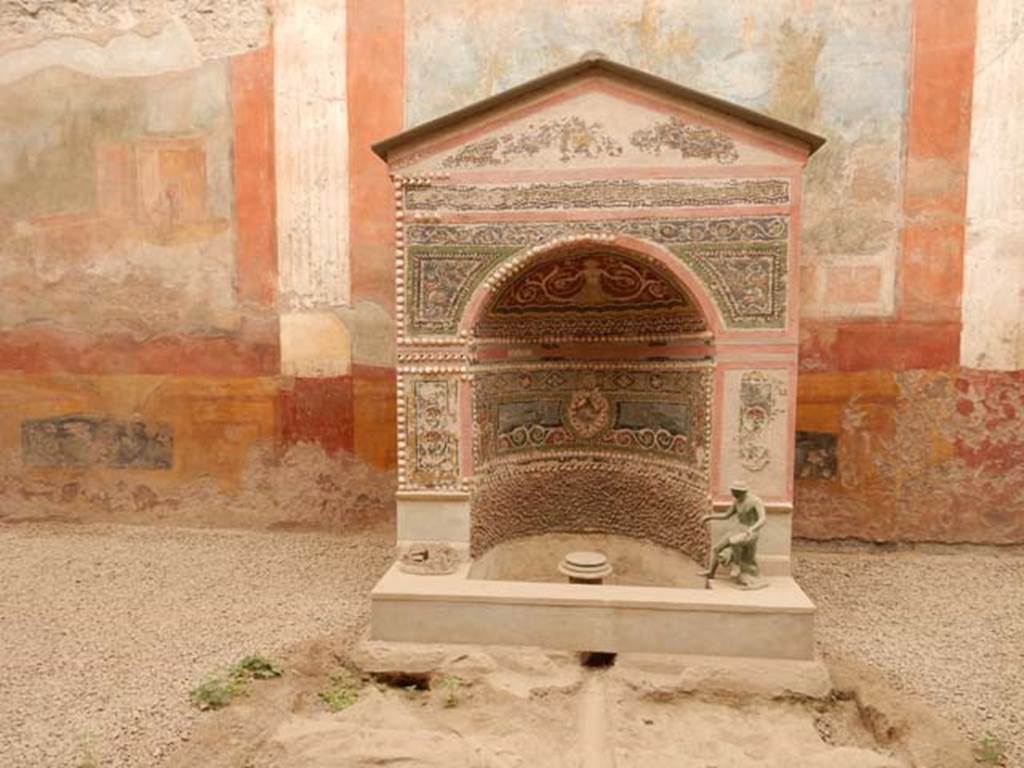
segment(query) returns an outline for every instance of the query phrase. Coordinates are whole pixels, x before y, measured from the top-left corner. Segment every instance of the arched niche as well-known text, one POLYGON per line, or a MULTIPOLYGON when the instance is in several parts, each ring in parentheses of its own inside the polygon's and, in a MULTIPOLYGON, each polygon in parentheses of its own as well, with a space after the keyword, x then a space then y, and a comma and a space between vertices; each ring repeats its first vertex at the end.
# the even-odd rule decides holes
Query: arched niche
POLYGON ((474 558, 506 540, 549 533, 594 533, 623 535, 659 543, 699 559, 704 556, 708 536, 699 519, 711 511, 709 476, 714 376, 712 334, 702 308, 712 306, 697 280, 680 280, 678 262, 655 247, 614 238, 583 236, 538 247, 499 268, 469 305, 463 326, 470 330, 472 342, 470 439, 473 447, 470 547, 474 558))

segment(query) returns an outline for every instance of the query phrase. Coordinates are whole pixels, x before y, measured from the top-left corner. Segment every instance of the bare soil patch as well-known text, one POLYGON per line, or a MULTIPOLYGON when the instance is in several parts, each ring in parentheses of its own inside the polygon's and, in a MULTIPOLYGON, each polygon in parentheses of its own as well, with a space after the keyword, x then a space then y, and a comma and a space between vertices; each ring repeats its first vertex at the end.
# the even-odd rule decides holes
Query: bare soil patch
POLYGON ((335 713, 315 694, 332 680, 332 669, 354 664, 337 642, 324 641, 299 650, 289 662, 294 672, 261 688, 251 700, 204 719, 192 738, 168 761, 171 768, 201 765, 222 768, 322 768, 400 765, 488 768, 535 767, 625 768, 735 766, 850 768, 967 768, 974 764, 969 749, 934 712, 918 705, 904 706, 898 695, 874 698, 878 691, 894 693, 877 675, 845 679, 845 691, 819 700, 785 694, 741 696, 694 689, 680 678, 619 667, 585 667, 570 654, 546 654, 526 649, 518 656, 491 656, 489 649, 470 648, 453 663, 423 672, 419 663, 411 674, 364 675, 354 683, 355 699, 335 713))

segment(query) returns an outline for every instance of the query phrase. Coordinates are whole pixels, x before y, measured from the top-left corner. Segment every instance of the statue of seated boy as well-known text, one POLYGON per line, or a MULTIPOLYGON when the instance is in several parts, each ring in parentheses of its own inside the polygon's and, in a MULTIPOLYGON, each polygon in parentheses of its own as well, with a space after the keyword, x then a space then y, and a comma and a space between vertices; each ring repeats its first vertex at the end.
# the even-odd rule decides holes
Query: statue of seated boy
POLYGON ((735 516, 743 527, 740 531, 729 533, 716 542, 712 549, 708 568, 700 573, 709 580, 713 579, 720 564, 732 564, 738 585, 748 589, 754 589, 766 586, 765 582, 758 580, 758 567, 756 559, 757 545, 760 533, 766 521, 765 507, 761 499, 750 492, 745 481, 734 481, 729 488, 735 501, 724 513, 708 515, 701 519, 703 524, 711 520, 725 520, 735 516))

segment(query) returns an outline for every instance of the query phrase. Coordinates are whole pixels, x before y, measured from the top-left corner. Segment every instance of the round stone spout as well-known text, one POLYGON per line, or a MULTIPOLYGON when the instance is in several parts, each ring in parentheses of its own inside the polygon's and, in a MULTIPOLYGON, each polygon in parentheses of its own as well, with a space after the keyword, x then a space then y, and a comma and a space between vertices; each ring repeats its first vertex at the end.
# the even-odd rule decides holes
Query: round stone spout
POLYGON ((568 553, 559 564, 558 568, 561 573, 569 577, 569 582, 579 584, 602 584, 604 578, 612 574, 613 570, 607 558, 603 553, 594 551, 579 551, 568 553))

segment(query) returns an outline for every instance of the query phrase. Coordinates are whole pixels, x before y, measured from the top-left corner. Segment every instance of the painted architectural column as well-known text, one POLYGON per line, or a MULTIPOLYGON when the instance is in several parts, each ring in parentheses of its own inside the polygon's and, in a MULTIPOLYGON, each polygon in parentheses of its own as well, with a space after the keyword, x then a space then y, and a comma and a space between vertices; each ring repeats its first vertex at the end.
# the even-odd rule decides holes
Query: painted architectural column
POLYGON ((347 0, 347 24, 349 31, 347 50, 349 121, 350 238, 352 327, 353 451, 361 459, 379 468, 396 467, 395 397, 394 270, 394 223, 393 189, 386 165, 371 150, 372 143, 401 130, 404 124, 404 0, 347 0))
POLYGON ((966 367, 1000 370, 1024 369, 1024 177, 1019 173, 1024 161, 1024 139, 1019 128, 1024 122, 1024 43, 1020 33, 1024 20, 1024 9, 1017 0, 979 0, 967 206, 967 243, 965 256, 961 351, 961 363, 966 367))
POLYGON ((282 374, 309 377, 334 377, 348 374, 351 366, 350 334, 335 310, 350 305, 348 104, 346 66, 346 3, 329 0, 281 0, 275 4, 274 45, 274 77, 279 287, 279 303, 282 310, 281 331, 282 374))

